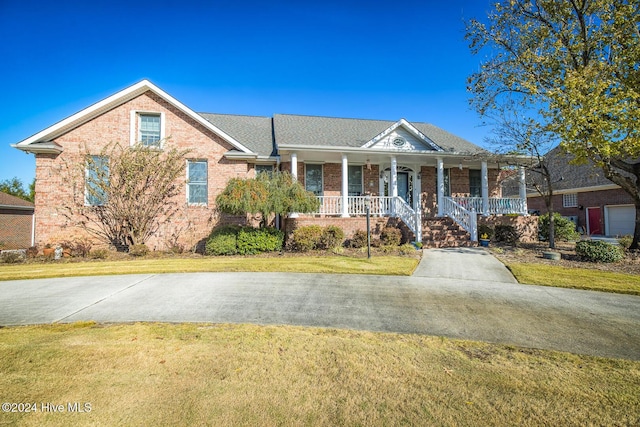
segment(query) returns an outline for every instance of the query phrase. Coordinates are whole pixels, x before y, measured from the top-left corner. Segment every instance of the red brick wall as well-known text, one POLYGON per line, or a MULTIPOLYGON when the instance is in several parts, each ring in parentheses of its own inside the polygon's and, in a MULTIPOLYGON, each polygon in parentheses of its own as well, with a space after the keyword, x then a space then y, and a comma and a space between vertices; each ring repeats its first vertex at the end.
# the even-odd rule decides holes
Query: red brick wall
POLYGON ((246 162, 227 160, 222 155, 233 147, 173 106, 151 92, 147 92, 97 117, 54 140, 65 149, 60 155, 48 155, 40 154, 36 156, 36 239, 38 244, 57 243, 72 236, 85 234, 76 226, 78 217, 67 219, 63 214, 67 205, 84 203, 84 184, 81 179, 70 182, 70 168, 82 169, 85 148, 91 153, 99 153, 102 147, 109 142, 118 142, 125 146, 130 143, 130 111, 165 112, 165 148, 191 149, 187 159, 208 159, 208 206, 188 206, 186 202, 186 183, 176 199, 180 209, 171 221, 162 224, 156 236, 147 243, 151 249, 165 248, 172 235, 178 235, 178 243, 190 247, 209 233, 211 229, 220 219, 215 209, 215 198, 225 186, 229 178, 253 176, 253 171, 246 162))
MULTIPOLYGON (((578 207, 570 208, 563 207, 563 195, 554 195, 552 200, 554 211, 559 213, 564 216, 578 216, 578 227, 583 227, 586 231, 586 208, 596 207, 600 207, 602 222, 604 221, 604 205, 610 205, 633 204, 634 202, 631 196, 623 190, 619 188, 607 190, 582 192, 577 193, 577 199, 578 207)), ((540 195, 535 197, 528 197, 527 201, 529 210, 537 210, 542 214, 548 212, 543 199, 540 195)), ((602 223, 600 228, 604 231, 604 223, 602 223)))
POLYGON ((534 242, 538 240, 538 216, 518 216, 514 217, 508 216, 499 216, 493 215, 486 217, 479 215, 478 218, 478 225, 484 224, 493 228, 497 225, 510 225, 514 227, 520 235, 519 242, 534 242))
POLYGON ((32 220, 32 211, 5 209, 0 209, 0 249, 24 249, 31 246, 32 220))

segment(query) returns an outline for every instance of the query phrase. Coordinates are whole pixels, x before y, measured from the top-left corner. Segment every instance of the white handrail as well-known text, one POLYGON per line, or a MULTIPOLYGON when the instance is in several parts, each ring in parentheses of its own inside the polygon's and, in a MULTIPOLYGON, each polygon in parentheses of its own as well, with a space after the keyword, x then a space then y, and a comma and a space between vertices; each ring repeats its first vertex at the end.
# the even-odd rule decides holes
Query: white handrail
POLYGON ((468 210, 463 206, 455 202, 453 198, 449 197, 443 197, 443 211, 445 215, 450 217, 471 235, 471 241, 477 241, 478 238, 477 233, 477 214, 474 208, 468 210))
MULTIPOLYGON (((519 198, 489 198, 488 203, 487 214, 527 214, 525 201, 519 198)), ((454 202, 468 210, 474 209, 477 212, 484 212, 483 205, 483 201, 482 197, 450 197, 454 202)))

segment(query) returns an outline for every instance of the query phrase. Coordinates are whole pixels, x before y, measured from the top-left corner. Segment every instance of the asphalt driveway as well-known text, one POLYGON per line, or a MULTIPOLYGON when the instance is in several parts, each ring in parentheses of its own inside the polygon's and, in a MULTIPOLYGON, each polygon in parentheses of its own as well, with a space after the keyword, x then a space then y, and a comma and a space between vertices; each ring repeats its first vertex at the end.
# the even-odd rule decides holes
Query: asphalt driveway
POLYGON ((0 282, 0 325, 13 325, 92 320, 103 322, 147 321, 282 324, 435 335, 492 342, 602 356, 640 360, 640 297, 517 284, 505 267, 482 249, 425 250, 425 257, 412 277, 274 273, 199 273, 62 278, 0 282))

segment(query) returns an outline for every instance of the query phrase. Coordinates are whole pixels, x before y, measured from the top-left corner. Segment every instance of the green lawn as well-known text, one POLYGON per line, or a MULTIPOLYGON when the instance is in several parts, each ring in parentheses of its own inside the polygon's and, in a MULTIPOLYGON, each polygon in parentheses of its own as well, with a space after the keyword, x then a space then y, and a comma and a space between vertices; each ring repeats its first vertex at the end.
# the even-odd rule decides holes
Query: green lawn
POLYGON ((339 426, 389 425, 496 426, 640 425, 640 362, 600 358, 426 336, 281 326, 186 324, 150 324, 98 325, 87 322, 77 324, 1 328, 0 333, 0 388, 3 402, 35 404, 35 413, 0 412, 0 425, 43 426, 94 425, 160 425, 271 426, 280 425, 339 426), (65 406, 65 413, 43 411, 43 403, 65 406), (70 413, 68 404, 76 403, 91 412, 70 413))
POLYGON ((640 276, 636 275, 610 272, 591 269, 571 268, 541 264, 523 263, 509 263, 507 266, 515 276, 519 283, 570 288, 602 291, 627 294, 640 295, 640 276))
POLYGON ((212 257, 190 258, 148 258, 112 261, 62 262, 17 264, 0 264, 0 280, 11 280, 98 275, 171 273, 188 272, 233 272, 237 271, 254 272, 285 272, 396 275, 411 275, 418 263, 418 259, 411 257, 389 256, 375 256, 370 259, 341 256, 299 256, 295 257, 212 257))

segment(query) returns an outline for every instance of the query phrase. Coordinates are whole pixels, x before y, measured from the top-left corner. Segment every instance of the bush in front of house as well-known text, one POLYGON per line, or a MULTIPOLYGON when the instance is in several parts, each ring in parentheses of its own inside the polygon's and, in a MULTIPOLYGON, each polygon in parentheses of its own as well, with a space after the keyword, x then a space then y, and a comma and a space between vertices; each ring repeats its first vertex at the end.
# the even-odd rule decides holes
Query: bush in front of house
POLYGON ((520 239, 520 235, 514 226, 510 225, 501 225, 499 224, 495 226, 494 233, 494 239, 499 242, 503 242, 508 244, 513 245, 520 239))
POLYGON ((633 236, 629 235, 625 235, 625 236, 620 237, 617 239, 622 248, 627 249, 630 247, 633 240, 633 236))
POLYGON ((611 244, 603 241, 591 240, 592 241, 586 240, 577 242, 575 249, 578 255, 585 260, 592 262, 617 262, 622 260, 624 256, 624 251, 620 246, 611 244))
POLYGON ((290 245, 290 248, 295 251, 306 252, 317 248, 320 244, 323 233, 323 227, 316 225, 310 225, 297 228, 292 234, 290 245))
POLYGON ((332 249, 339 246, 343 243, 345 237, 344 232, 340 227, 333 225, 329 225, 323 229, 317 247, 320 249, 332 249))
MULTIPOLYGON (((580 237, 579 233, 576 231, 574 223, 568 219, 562 216, 558 213, 554 213, 553 217, 554 223, 554 235, 556 240, 571 241, 579 239, 580 237)), ((542 240, 547 241, 549 237, 548 231, 549 223, 549 213, 539 216, 539 239, 542 240)))
POLYGON ((218 256, 223 255, 234 255, 238 253, 237 248, 237 236, 241 227, 233 225, 228 225, 226 226, 222 226, 214 229, 207 240, 205 247, 205 255, 214 255, 218 256))
POLYGON ((353 248, 362 248, 367 246, 367 235, 366 231, 361 230, 357 230, 352 237, 349 242, 349 246, 353 248))
POLYGON ((4 250, 0 252, 0 262, 8 264, 23 263, 26 259, 26 250, 4 250))
POLYGON ((381 232, 380 236, 381 244, 387 246, 399 246, 401 242, 402 238, 402 232, 398 228, 392 227, 385 227, 381 232))
POLYGON ((130 245, 129 248, 129 255, 133 256, 138 257, 146 256, 149 252, 149 248, 144 244, 138 244, 134 245, 130 245))
POLYGON ((242 255, 251 255, 266 252, 278 251, 282 250, 284 237, 284 233, 281 231, 271 227, 258 228, 248 227, 243 227, 238 231, 237 238, 237 252, 242 255))

